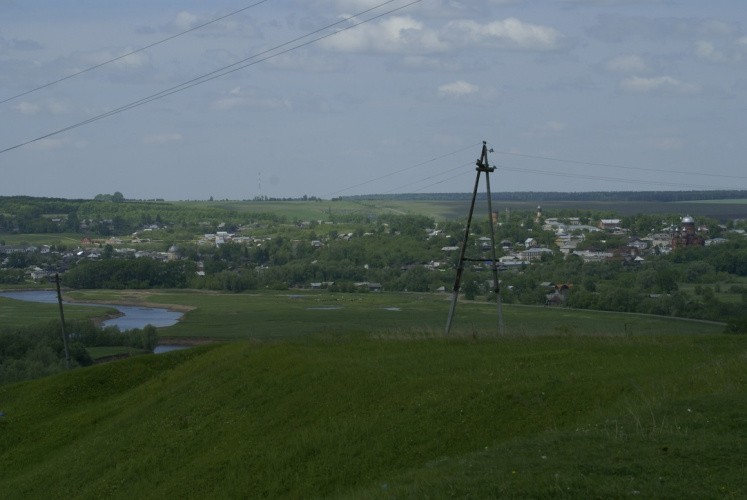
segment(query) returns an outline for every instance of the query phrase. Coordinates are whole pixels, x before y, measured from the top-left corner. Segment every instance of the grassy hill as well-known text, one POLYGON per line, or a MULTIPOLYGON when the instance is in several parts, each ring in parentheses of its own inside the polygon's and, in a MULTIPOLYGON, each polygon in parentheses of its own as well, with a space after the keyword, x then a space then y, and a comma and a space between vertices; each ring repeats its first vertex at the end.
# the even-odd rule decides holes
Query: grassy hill
POLYGON ((633 496, 668 498, 744 497, 747 493, 744 459, 747 449, 747 338, 721 335, 585 335, 513 336, 497 339, 415 337, 385 331, 376 337, 330 334, 279 341, 239 341, 138 358, 87 368, 27 383, 0 386, 0 480, 3 498, 56 497, 361 497, 616 497, 633 496))

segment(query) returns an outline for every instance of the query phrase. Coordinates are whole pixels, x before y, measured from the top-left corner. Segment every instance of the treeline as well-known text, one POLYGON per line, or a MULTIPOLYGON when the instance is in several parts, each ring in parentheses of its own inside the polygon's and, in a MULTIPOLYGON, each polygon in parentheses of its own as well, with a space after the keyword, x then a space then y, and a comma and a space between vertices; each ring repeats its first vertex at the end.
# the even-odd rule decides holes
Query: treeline
POLYGON ((687 247, 675 252, 671 257, 672 262, 700 266, 708 266, 714 270, 739 276, 747 276, 747 240, 743 239, 735 239, 725 244, 717 245, 708 248, 699 246, 687 247))
MULTIPOLYGON (((43 377, 64 371, 68 369, 60 325, 56 321, 36 325, 14 328, 0 328, 0 385, 43 377)), ((71 368, 91 365, 93 362, 86 347, 103 346, 123 346, 152 351, 158 343, 158 333, 155 327, 148 325, 142 329, 132 329, 121 333, 117 327, 98 328, 89 320, 66 321, 66 331, 71 332, 68 336, 68 350, 71 368)))
POLYGON ((64 285, 73 288, 79 288, 98 289, 102 288, 117 289, 172 288, 184 288, 188 286, 197 269, 194 262, 184 261, 163 262, 147 258, 132 259, 109 259, 98 261, 84 261, 65 273, 62 279, 64 285))
POLYGON ((210 232, 220 225, 227 231, 232 232, 241 225, 255 222, 286 223, 287 217, 269 212, 257 213, 240 212, 231 203, 128 201, 118 192, 113 195, 99 195, 93 200, 70 200, 54 198, 36 198, 24 196, 0 197, 0 233, 49 234, 66 232, 107 236, 129 234, 146 227, 153 226, 187 230, 194 233, 210 232))
MULTIPOLYGON (((634 202, 639 201, 654 202, 676 202, 702 200, 733 199, 747 199, 747 190, 694 190, 692 191, 608 191, 586 192, 536 192, 532 191, 520 192, 493 192, 491 199, 495 201, 506 201, 539 202, 553 201, 606 202, 634 202)), ((471 199, 471 193, 405 193, 401 194, 377 194, 342 196, 335 199, 348 200, 389 200, 412 201, 462 201, 471 199)), ((478 200, 487 200, 487 193, 478 193, 478 200)))
MULTIPOLYGON (((66 362, 63 343, 59 323, 51 322, 46 324, 12 329, 0 329, 0 384, 42 377, 66 370, 66 362)), ((72 366, 86 366, 92 363, 91 359, 81 342, 70 342, 68 347, 72 366)))
MULTIPOLYGON (((717 246, 682 249, 665 256, 648 256, 642 265, 625 259, 601 262, 585 262, 578 256, 548 256, 515 274, 502 274, 503 297, 508 303, 542 304, 554 290, 541 284, 550 283, 571 287, 564 293, 564 306, 576 308, 641 313, 709 320, 741 324, 747 317, 747 288, 739 277, 747 276, 747 242, 737 239, 717 246), (732 300, 719 299, 729 293, 732 300)), ((481 292, 487 293, 487 287, 480 281, 481 292)))

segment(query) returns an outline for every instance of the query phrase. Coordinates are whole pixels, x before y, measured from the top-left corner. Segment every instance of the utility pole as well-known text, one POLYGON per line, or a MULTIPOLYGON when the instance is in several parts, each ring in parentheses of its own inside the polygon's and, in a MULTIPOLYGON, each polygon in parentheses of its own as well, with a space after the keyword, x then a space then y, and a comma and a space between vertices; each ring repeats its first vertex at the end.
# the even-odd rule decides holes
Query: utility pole
POLYGON ((493 279, 493 291, 496 296, 498 312, 498 326, 500 334, 504 334, 504 328, 502 312, 502 304, 497 267, 497 260, 495 246, 495 236, 492 205, 492 198, 490 184, 489 173, 494 172, 496 168, 490 166, 488 160, 488 149, 485 141, 483 141, 481 156, 476 162, 476 177, 466 226, 459 257, 451 303, 446 326, 445 334, 449 335, 458 298, 464 266, 466 261, 476 261, 483 262, 485 259, 469 259, 465 257, 480 178, 481 174, 485 173, 490 234, 491 242, 490 246, 492 255, 491 268, 493 279))
POLYGON ((67 368, 70 369, 70 361, 65 324, 61 293, 60 286, 60 278, 58 273, 55 274, 57 296, 58 300, 61 327, 63 343, 66 361, 67 368))

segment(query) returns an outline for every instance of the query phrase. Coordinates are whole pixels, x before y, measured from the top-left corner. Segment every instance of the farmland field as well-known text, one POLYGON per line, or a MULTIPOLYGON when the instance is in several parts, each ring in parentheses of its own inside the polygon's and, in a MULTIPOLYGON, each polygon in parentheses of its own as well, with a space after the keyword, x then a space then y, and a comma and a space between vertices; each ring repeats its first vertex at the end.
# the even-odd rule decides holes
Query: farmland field
MULTIPOLYGON (((439 220, 452 220, 466 217, 469 207, 470 199, 452 200, 346 200, 302 201, 252 201, 214 202, 209 205, 249 213, 273 213, 286 216, 290 220, 330 220, 330 214, 344 215, 355 214, 376 216, 385 213, 400 214, 423 215, 439 220)), ((539 204, 545 210, 586 210, 613 214, 621 216, 640 214, 670 214, 674 216, 690 214, 721 219, 747 218, 747 202, 743 200, 710 200, 679 202, 641 201, 629 202, 623 201, 509 201, 497 199, 492 202, 495 212, 516 211, 534 211, 539 204)), ((487 202, 479 199, 474 210, 477 215, 487 214, 487 202)), ((187 206, 193 206, 203 202, 188 202, 187 206)))

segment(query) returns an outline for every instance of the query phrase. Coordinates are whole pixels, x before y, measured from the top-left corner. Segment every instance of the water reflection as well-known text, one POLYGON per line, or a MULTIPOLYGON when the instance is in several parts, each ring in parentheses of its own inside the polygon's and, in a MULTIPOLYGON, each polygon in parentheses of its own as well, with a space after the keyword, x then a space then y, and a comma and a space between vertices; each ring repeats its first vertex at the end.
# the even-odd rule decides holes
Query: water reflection
MULTIPOLYGON (((129 330, 137 328, 141 329, 148 325, 160 328, 175 325, 181 318, 183 313, 162 308, 131 306, 126 306, 110 304, 70 303, 63 300, 63 304, 113 308, 120 312, 121 316, 103 321, 102 326, 116 326, 121 331, 129 330)), ((42 303, 57 303, 57 296, 55 291, 22 291, 0 292, 0 296, 18 300, 42 303)), ((158 346, 154 352, 166 352, 185 347, 181 346, 158 346)))

